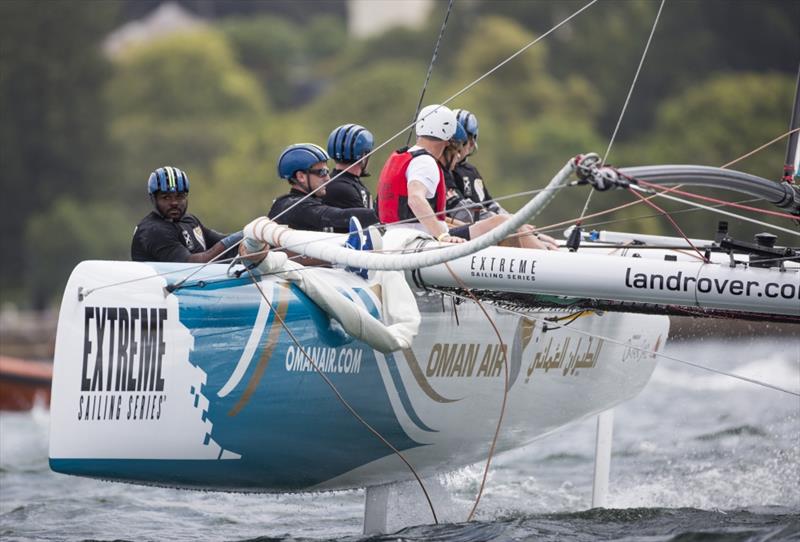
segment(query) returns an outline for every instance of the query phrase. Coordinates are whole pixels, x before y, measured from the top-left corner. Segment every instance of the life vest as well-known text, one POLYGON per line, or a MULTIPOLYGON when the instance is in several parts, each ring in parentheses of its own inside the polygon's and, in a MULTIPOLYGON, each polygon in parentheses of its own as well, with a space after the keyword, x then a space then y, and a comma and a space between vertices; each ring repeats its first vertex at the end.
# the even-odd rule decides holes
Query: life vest
MULTIPOLYGON (((389 157, 380 174, 378 185, 378 215, 381 222, 385 224, 390 224, 400 221, 419 222, 408 205, 408 193, 406 173, 410 161, 415 157, 430 153, 424 149, 420 149, 409 152, 407 146, 396 151, 389 157)), ((435 212, 437 220, 443 220, 445 215, 446 191, 443 173, 437 162, 439 174, 439 180, 434 197, 426 199, 435 212)))

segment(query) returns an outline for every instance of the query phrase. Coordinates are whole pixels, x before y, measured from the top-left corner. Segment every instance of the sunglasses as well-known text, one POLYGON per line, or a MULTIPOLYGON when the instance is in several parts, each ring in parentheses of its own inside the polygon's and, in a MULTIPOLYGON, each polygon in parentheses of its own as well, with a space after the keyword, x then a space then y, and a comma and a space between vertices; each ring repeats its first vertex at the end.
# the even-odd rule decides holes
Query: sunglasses
POLYGON ((310 169, 306 171, 309 174, 314 175, 320 177, 324 177, 329 176, 330 172, 331 171, 327 168, 321 168, 317 169, 310 169))

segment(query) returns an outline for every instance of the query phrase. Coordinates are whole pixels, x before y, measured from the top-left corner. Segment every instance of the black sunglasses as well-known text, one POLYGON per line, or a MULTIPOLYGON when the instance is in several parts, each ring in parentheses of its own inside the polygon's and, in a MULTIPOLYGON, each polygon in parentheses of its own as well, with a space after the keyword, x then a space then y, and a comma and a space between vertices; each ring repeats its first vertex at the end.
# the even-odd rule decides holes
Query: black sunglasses
POLYGON ((329 175, 331 171, 327 168, 320 168, 318 169, 312 169, 306 170, 306 173, 314 175, 320 177, 325 177, 329 175))

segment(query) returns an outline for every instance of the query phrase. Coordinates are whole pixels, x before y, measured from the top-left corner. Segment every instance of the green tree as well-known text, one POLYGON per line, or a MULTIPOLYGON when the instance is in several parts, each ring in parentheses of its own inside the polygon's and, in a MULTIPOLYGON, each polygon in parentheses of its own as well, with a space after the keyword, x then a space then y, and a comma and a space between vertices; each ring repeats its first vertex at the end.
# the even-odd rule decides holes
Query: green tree
MULTIPOLYGON (((650 128, 656 108, 663 99, 692 87, 716 71, 784 71, 793 74, 797 68, 797 22, 800 18, 800 4, 795 0, 704 0, 694 1, 666 2, 619 136, 621 140, 638 138, 650 128)), ((598 127, 601 133, 611 136, 659 7, 659 2, 648 0, 598 1, 558 30, 547 40, 551 47, 550 72, 559 79, 578 73, 589 79, 605 103, 598 127)), ((588 3, 583 0, 565 0, 538 2, 521 2, 514 0, 485 0, 475 5, 476 16, 502 15, 537 33, 543 33, 588 3)))
MULTIPOLYGON (((623 165, 668 164, 696 164, 720 167, 744 155, 787 131, 792 106, 795 80, 792 76, 774 73, 768 74, 746 73, 719 73, 691 88, 666 100, 659 106, 652 132, 638 142, 619 146, 616 163, 623 165)), ((675 217, 690 235, 707 238, 713 236, 716 220, 731 220, 737 236, 746 237, 763 230, 763 226, 753 226, 704 211, 683 212, 687 206, 657 200, 659 204, 672 211, 682 211, 675 217)), ((785 141, 781 141, 744 160, 733 164, 732 168, 776 181, 781 175, 786 145, 785 141)), ((693 187, 686 190, 713 196, 726 201, 737 201, 749 198, 738 193, 693 187)), ((650 219, 649 227, 660 223, 660 232, 673 234, 672 227, 663 219, 650 219)), ((787 221, 766 216, 754 216, 751 211, 743 214, 785 226, 790 225, 787 221)), ((631 210, 624 216, 652 215, 652 211, 639 208, 635 212, 631 210)), ((645 227, 641 222, 625 226, 640 228, 645 227)), ((773 209, 768 204, 753 202, 751 204, 773 209)))
POLYGON ((25 276, 34 306, 43 307, 58 302, 67 279, 74 266, 84 259, 100 259, 125 260, 129 258, 131 237, 133 228, 129 219, 124 213, 112 212, 108 205, 102 201, 93 202, 66 196, 57 200, 51 207, 31 217, 25 238, 25 243, 31 254, 31 266, 25 276))
POLYGON ((0 288, 2 295, 20 297, 13 292, 22 285, 22 278, 31 266, 40 266, 43 260, 41 254, 28 266, 20 262, 24 234, 30 214, 47 208, 63 194, 98 194, 105 189, 97 180, 106 177, 105 172, 113 170, 113 154, 107 143, 106 108, 100 93, 109 73, 108 64, 100 54, 99 39, 111 27, 117 5, 110 3, 19 1, 0 1, 0 166, 0 246, 6 257, 0 259, 0 288))
MULTIPOLYGON (((451 106, 469 109, 478 116, 480 124, 479 152, 470 159, 478 166, 494 197, 543 187, 569 157, 596 147, 599 141, 592 124, 602 106, 590 82, 577 75, 560 82, 553 78, 547 71, 549 50, 542 42, 527 50, 454 101, 451 106)), ((534 39, 534 35, 511 20, 501 17, 484 17, 472 30, 483 38, 465 43, 456 59, 456 68, 450 86, 454 92, 485 73, 534 39)), ((560 195, 550 208, 556 212, 562 211, 570 199, 560 195)), ((525 203, 527 198, 504 202, 505 207, 513 210, 525 203)))
MULTIPOLYGON (((288 184, 277 177, 276 164, 280 152, 289 144, 301 142, 312 142, 325 147, 329 133, 337 126, 350 122, 362 124, 372 131, 377 145, 383 144, 411 121, 418 97, 420 74, 424 74, 424 65, 403 62, 387 65, 374 65, 336 81, 316 100, 302 109, 270 117, 269 121, 254 132, 240 133, 231 152, 217 160, 214 167, 216 183, 213 191, 216 195, 235 188, 243 194, 242 200, 235 213, 240 225, 259 215, 266 214, 274 198, 288 190, 288 184)), ((392 150, 404 146, 407 132, 403 131, 399 136, 380 150, 370 159, 371 183, 373 188, 382 165, 392 150)))
POLYGON ((201 216, 210 206, 220 206, 220 194, 216 194, 212 203, 203 204, 203 195, 212 183, 212 167, 215 160, 229 152, 239 133, 257 130, 266 119, 267 109, 263 92, 254 77, 237 63, 231 49, 221 34, 211 29, 174 35, 129 51, 118 62, 107 94, 113 107, 112 138, 124 150, 114 188, 126 198, 141 202, 139 209, 143 213, 149 205, 144 195, 145 181, 149 172, 160 166, 169 164, 185 169, 193 183, 192 208, 201 216))

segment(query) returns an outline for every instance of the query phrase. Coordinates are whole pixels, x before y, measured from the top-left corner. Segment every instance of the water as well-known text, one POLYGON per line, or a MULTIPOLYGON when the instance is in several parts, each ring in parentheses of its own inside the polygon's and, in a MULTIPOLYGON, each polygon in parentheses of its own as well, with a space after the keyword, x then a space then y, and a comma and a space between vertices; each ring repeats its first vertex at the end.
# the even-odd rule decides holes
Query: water
MULTIPOLYGON (((141 487, 71 477, 50 472, 47 463, 49 417, 46 410, 0 414, 0 540, 319 540, 440 540, 445 541, 500 540, 765 540, 800 539, 800 398, 663 360, 645 390, 634 400, 616 409, 609 509, 590 510, 595 420, 587 420, 525 448, 496 458, 474 523, 464 523, 479 485, 482 465, 476 465, 441 477, 452 499, 436 506, 438 514, 450 523, 431 525, 430 513, 418 489, 410 484, 400 494, 402 509, 391 522, 418 524, 391 536, 361 537, 364 491, 287 495, 224 494, 141 487)), ((667 344, 670 355, 800 391, 800 333, 791 337, 677 342, 667 344)))

